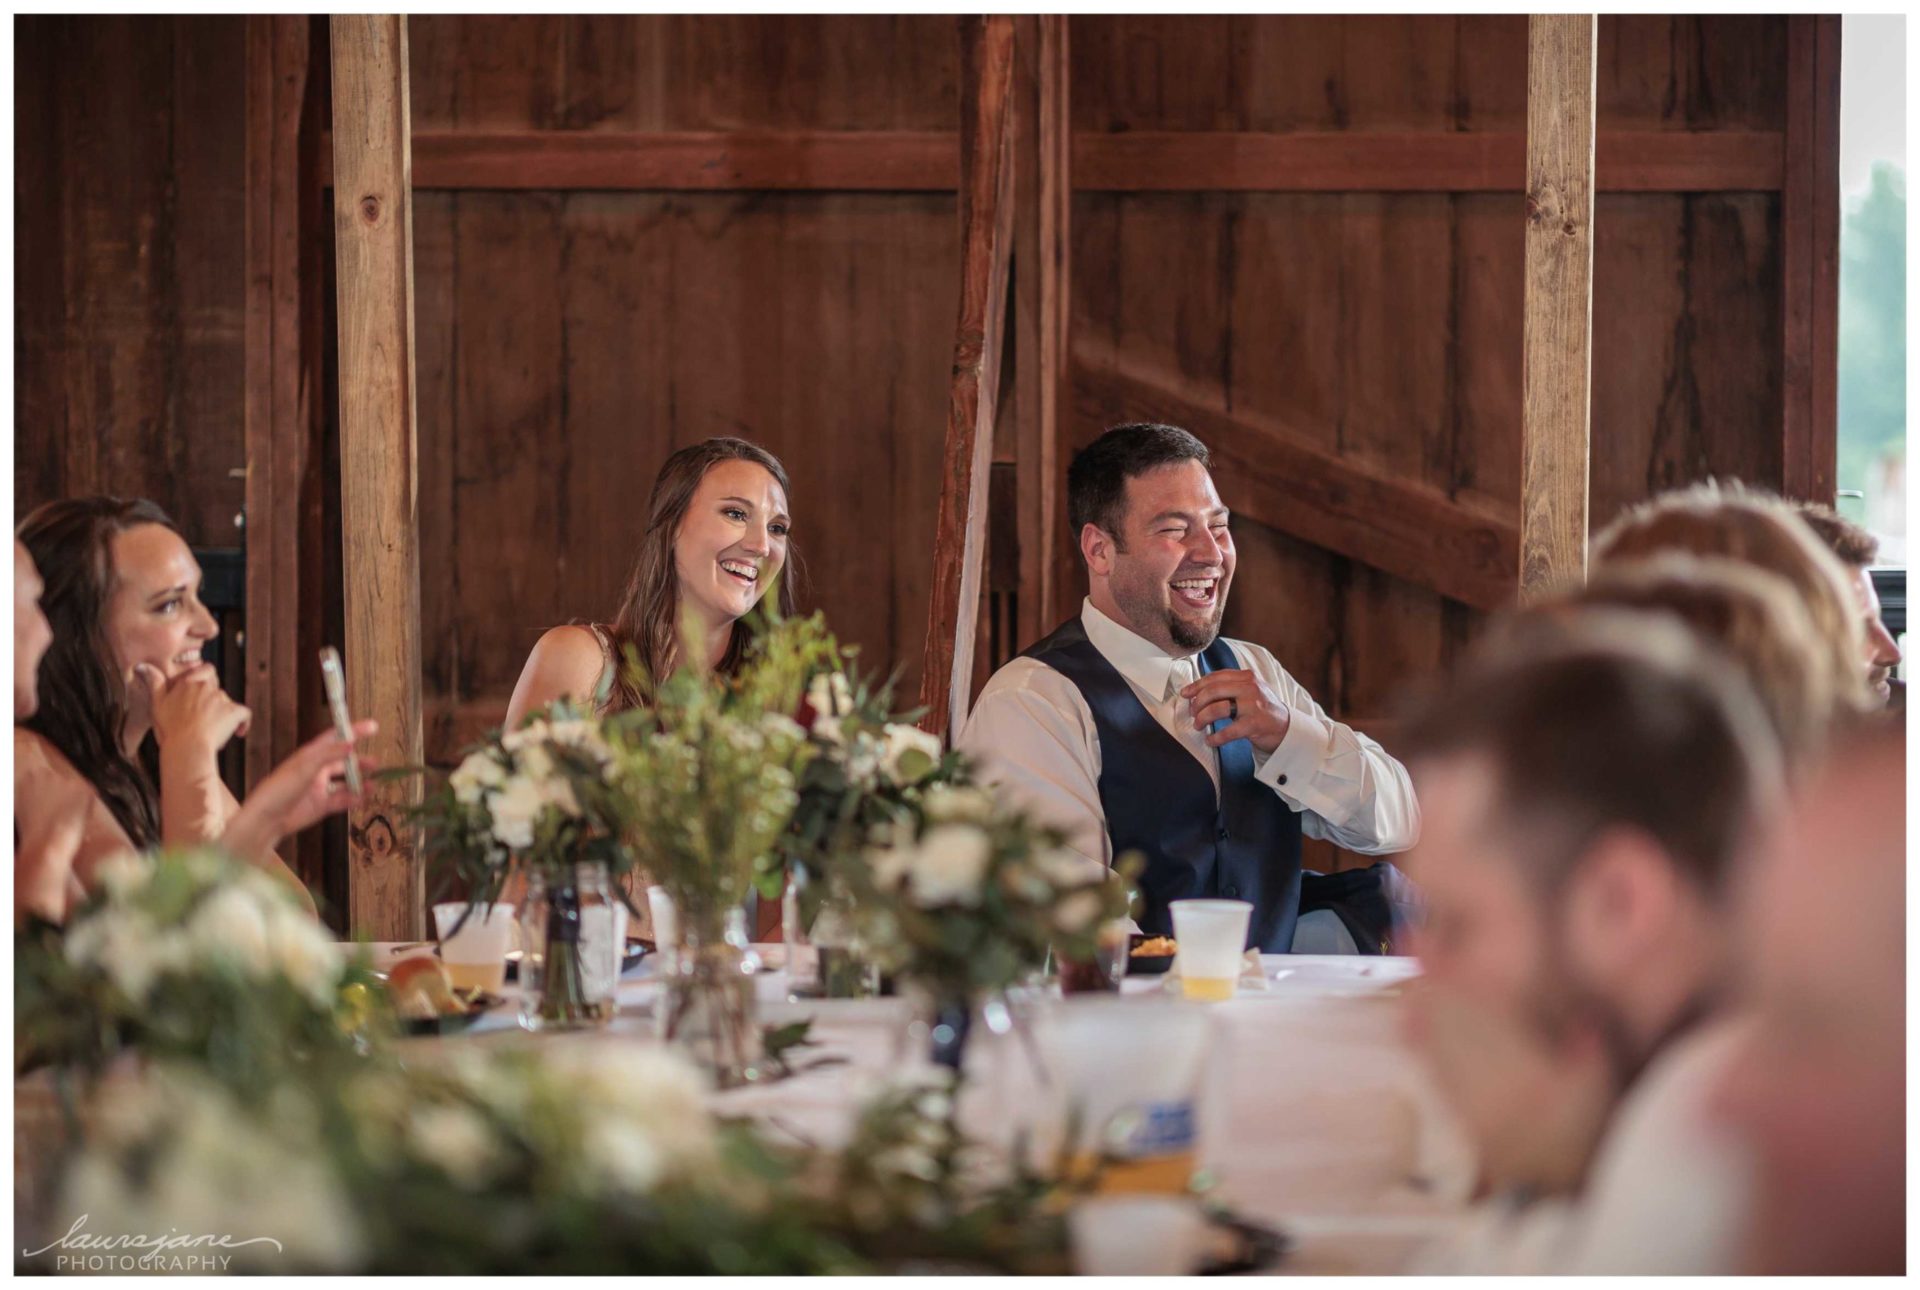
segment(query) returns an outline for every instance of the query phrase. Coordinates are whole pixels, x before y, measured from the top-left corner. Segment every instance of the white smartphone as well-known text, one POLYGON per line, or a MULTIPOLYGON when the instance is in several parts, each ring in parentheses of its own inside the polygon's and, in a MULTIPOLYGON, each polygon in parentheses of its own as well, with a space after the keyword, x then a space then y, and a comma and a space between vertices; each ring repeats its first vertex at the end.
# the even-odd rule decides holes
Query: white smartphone
MULTIPOLYGON (((341 738, 350 741, 353 737, 353 727, 347 704, 344 671, 338 650, 330 645, 320 649, 320 662, 323 674, 323 682, 334 723, 341 738)), ((350 790, 356 794, 361 793, 362 785, 355 756, 350 749, 346 764, 346 778, 350 790)))

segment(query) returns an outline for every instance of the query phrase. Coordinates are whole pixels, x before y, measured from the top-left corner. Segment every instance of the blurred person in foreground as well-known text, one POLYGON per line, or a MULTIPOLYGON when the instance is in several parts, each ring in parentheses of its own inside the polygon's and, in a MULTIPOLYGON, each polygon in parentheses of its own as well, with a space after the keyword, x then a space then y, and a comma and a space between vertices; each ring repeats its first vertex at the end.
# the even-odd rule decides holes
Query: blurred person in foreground
POLYGON ((1716 1109, 1753 1143, 1757 1159, 1757 1192, 1745 1271, 1769 1274, 1904 1274, 1906 1240, 1905 739, 1890 722, 1849 742, 1810 786, 1792 817, 1762 854, 1742 903, 1739 986, 1753 1019, 1749 1040, 1738 1050, 1716 1100, 1716 1109))
POLYGON ((1861 661, 1867 654, 1860 614, 1846 570, 1787 503, 1776 497, 1733 482, 1708 482, 1662 494, 1622 512, 1595 537, 1593 547, 1593 569, 1672 552, 1732 559, 1755 565, 1786 580, 1808 614, 1825 648, 1822 656, 1843 713, 1861 713, 1884 705, 1868 689, 1861 661))
POLYGON ((1841 517, 1831 507, 1805 501, 1793 504, 1796 513, 1840 561, 1846 571, 1853 600, 1861 614, 1866 640, 1865 658, 1868 687, 1883 705, 1904 707, 1904 683, 1894 681, 1892 673, 1902 660, 1899 646, 1882 619, 1881 604, 1869 570, 1879 556, 1879 540, 1863 528, 1841 517))
POLYGON ((1808 614, 1786 580, 1758 566, 1729 559, 1672 553, 1603 566, 1583 585, 1533 607, 1519 620, 1537 631, 1536 619, 1560 620, 1577 633, 1582 615, 1595 608, 1651 612, 1671 617, 1726 654, 1755 692, 1779 741, 1790 776, 1815 763, 1827 745, 1833 725, 1842 713, 1823 645, 1808 614))
POLYGON ((1407 864, 1428 902, 1416 945, 1424 976, 1408 994, 1409 1034, 1476 1147, 1489 1200, 1423 1271, 1459 1273, 1711 1273, 1732 1270, 1745 1211, 1745 1165, 1735 1138, 1714 1127, 1703 1105, 1739 1034, 1718 1017, 1727 960, 1729 882, 1750 847, 1755 823, 1784 791, 1779 749, 1760 704, 1724 657, 1665 615, 1590 608, 1577 617, 1524 615, 1481 644, 1454 682, 1418 712, 1408 732, 1409 765, 1425 808, 1423 833, 1407 864))

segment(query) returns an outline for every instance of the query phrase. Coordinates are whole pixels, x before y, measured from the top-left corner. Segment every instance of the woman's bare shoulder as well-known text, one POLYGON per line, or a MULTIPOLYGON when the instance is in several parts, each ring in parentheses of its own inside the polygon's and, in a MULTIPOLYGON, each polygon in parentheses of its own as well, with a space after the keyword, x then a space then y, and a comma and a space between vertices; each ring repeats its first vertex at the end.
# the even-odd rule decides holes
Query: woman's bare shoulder
POLYGON ((81 779, 80 773, 59 749, 38 732, 19 726, 14 726, 14 769, 16 781, 31 777, 55 777, 81 779))
POLYGON ((582 702, 591 698, 608 661, 596 634, 588 627, 570 624, 551 628, 542 635, 531 651, 517 683, 509 707, 508 726, 516 725, 523 716, 563 696, 582 702))

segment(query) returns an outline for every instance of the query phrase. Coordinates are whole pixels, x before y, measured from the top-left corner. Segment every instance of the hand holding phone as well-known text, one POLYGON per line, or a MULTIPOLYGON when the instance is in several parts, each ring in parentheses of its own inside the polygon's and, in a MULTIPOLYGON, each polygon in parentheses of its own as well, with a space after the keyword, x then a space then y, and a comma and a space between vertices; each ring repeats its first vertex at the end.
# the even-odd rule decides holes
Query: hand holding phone
MULTIPOLYGON (((320 661, 323 674, 323 682, 336 731, 341 740, 351 744, 353 737, 353 723, 350 717, 346 700, 344 671, 338 650, 330 645, 320 650, 320 661)), ((349 789, 356 795, 363 790, 356 759, 350 747, 346 763, 346 777, 349 789)))

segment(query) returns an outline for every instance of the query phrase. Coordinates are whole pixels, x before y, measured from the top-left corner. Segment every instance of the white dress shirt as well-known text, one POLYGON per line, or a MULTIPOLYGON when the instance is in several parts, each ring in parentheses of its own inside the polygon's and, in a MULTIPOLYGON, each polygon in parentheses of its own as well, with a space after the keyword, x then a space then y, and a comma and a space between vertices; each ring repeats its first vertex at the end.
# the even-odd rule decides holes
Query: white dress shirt
MULTIPOLYGON (((984 778, 1040 820, 1066 830, 1070 847, 1104 869, 1111 864, 1111 848, 1098 788, 1101 763, 1097 726, 1076 684, 1037 659, 1017 658, 994 673, 973 709, 956 746, 979 763, 984 778)), ((1332 719, 1265 649, 1251 643, 1227 640, 1240 667, 1253 671, 1290 709, 1289 729, 1272 754, 1263 757, 1255 749, 1256 778, 1302 816, 1302 832, 1360 853, 1379 854, 1405 850, 1418 838, 1419 811, 1407 771, 1373 740, 1332 719)), ((1106 616, 1086 600, 1080 618, 1090 642, 1123 677, 1156 720, 1200 762, 1219 789, 1218 751, 1206 743, 1207 731, 1194 729, 1188 704, 1178 691, 1199 676, 1197 653, 1177 658, 1106 616)))

